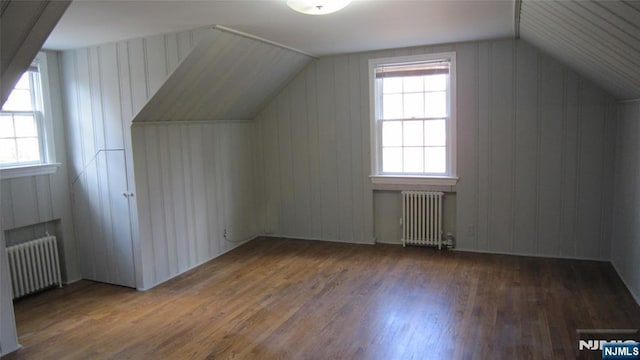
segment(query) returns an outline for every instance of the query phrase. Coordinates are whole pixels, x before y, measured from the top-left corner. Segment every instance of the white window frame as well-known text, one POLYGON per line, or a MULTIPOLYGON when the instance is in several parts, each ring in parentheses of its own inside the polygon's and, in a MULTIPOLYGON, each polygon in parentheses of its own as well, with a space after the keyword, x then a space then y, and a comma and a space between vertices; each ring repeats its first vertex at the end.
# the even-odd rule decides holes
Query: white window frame
POLYGON ((46 52, 39 52, 34 60, 33 65, 37 66, 39 70, 40 84, 36 84, 40 89, 41 98, 37 101, 41 105, 40 116, 37 116, 39 141, 41 149, 41 162, 0 166, 0 179, 8 179, 29 176, 46 175, 55 173, 61 164, 56 162, 55 145, 53 134, 52 109, 50 91, 50 83, 47 56, 46 52))
POLYGON ((369 64, 370 115, 371 161, 372 173, 370 177, 373 184, 409 186, 414 185, 439 185, 452 186, 458 183, 456 161, 457 156, 456 133, 456 52, 450 52, 439 53, 370 59, 369 64), (449 61, 450 65, 448 100, 450 115, 447 125, 446 151, 447 155, 447 173, 443 175, 417 174, 384 174, 381 167, 382 155, 382 128, 381 121, 378 121, 378 113, 380 108, 377 103, 375 69, 379 66, 407 63, 437 61, 444 60, 449 61))

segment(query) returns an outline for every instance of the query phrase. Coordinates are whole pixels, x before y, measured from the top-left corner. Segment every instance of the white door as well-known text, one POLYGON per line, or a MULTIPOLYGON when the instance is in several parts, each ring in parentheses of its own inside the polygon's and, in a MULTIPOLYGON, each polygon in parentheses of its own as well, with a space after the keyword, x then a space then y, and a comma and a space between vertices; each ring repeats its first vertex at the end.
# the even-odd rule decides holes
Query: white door
POLYGON ((130 287, 136 287, 132 242, 129 202, 135 200, 127 185, 127 176, 124 150, 102 150, 97 155, 95 159, 73 185, 73 204, 76 242, 78 247, 82 277, 86 279, 130 287))

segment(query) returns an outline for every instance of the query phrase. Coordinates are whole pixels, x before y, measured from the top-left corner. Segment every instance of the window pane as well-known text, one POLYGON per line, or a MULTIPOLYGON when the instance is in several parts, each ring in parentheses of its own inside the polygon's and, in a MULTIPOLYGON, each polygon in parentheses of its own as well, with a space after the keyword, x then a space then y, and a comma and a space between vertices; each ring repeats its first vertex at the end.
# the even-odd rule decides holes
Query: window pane
POLYGON ((17 154, 15 144, 15 140, 11 139, 0 139, 0 163, 12 163, 17 162, 17 154))
POLYGON ((16 84, 17 85, 13 88, 16 89, 24 89, 28 90, 30 89, 29 72, 25 72, 20 78, 16 84))
POLYGON ((446 173, 446 152, 445 147, 424 147, 425 155, 425 172, 430 173, 446 173))
POLYGON ((0 115, 0 138, 4 138, 13 137, 15 136, 13 124, 12 116, 0 115))
POLYGON ((412 148, 404 148, 404 160, 403 158, 404 166, 404 172, 419 173, 424 172, 423 162, 424 164, 423 155, 423 147, 414 147, 412 148))
POLYGON ((404 118, 420 118, 424 117, 424 100, 423 93, 415 93, 411 94, 404 94, 404 118))
POLYGON ((402 118, 403 114, 403 98, 402 94, 395 94, 391 95, 387 94, 383 96, 383 119, 398 119, 402 118))
POLYGON ((423 92, 423 88, 424 78, 423 76, 412 76, 408 77, 404 77, 403 84, 403 90, 405 93, 408 92, 423 92))
POLYGON ((382 125, 383 129, 382 138, 382 144, 384 147, 393 146, 402 146, 402 122, 398 121, 385 121, 382 125))
POLYGON ((14 89, 9 96, 7 100, 2 109, 6 111, 32 111, 31 92, 27 90, 14 89))
POLYGON ((20 162, 38 161, 40 158, 39 146, 37 138, 19 138, 21 139, 16 139, 18 160, 20 162))
POLYGON ((15 127, 16 137, 37 137, 38 135, 35 120, 33 116, 15 116, 15 127))
POLYGON ((382 172, 402 172, 402 148, 398 147, 394 147, 390 148, 382 148, 382 172))
POLYGON ((442 91, 446 90, 447 82, 447 75, 441 74, 443 75, 431 75, 426 77, 425 80, 425 91, 442 91))
POLYGON ((426 117, 445 117, 449 114, 447 114, 446 92, 433 92, 429 93, 425 93, 425 113, 426 117))
POLYGON ((388 78, 383 78, 383 93, 387 94, 390 93, 401 93, 402 91, 402 78, 400 77, 390 77, 388 78))
POLYGON ((424 132, 425 136, 425 146, 446 146, 446 120, 442 120, 431 120, 425 121, 425 128, 424 132))
POLYGON ((403 121, 403 146, 423 146, 423 121, 403 121))

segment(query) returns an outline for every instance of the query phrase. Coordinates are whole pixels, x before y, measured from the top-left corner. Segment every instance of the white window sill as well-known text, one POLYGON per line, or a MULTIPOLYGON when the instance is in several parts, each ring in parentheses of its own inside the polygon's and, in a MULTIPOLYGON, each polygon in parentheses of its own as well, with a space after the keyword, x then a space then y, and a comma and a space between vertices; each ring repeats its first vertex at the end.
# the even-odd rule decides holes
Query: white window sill
POLYGON ((45 175, 54 174, 61 165, 60 163, 49 163, 45 164, 41 164, 20 166, 0 168, 0 179, 8 179, 31 176, 45 175))
POLYGON ((427 190, 450 191, 454 191, 454 187, 457 183, 458 179, 457 177, 442 177, 428 176, 430 177, 412 176, 384 175, 371 175, 370 177, 374 190, 427 190))

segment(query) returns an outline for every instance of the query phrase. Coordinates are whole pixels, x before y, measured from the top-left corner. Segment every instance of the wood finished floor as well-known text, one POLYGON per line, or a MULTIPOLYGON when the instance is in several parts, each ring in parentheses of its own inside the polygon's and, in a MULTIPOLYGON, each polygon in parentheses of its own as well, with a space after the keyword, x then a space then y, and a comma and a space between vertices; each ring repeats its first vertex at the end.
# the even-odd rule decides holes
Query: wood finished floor
POLYGON ((577 345, 576 328, 640 328, 640 310, 609 263, 451 252, 386 245, 356 245, 281 239, 258 239, 147 292, 85 281, 17 301, 15 307, 20 342, 24 347, 5 359, 398 359, 478 359, 574 358, 577 345))

